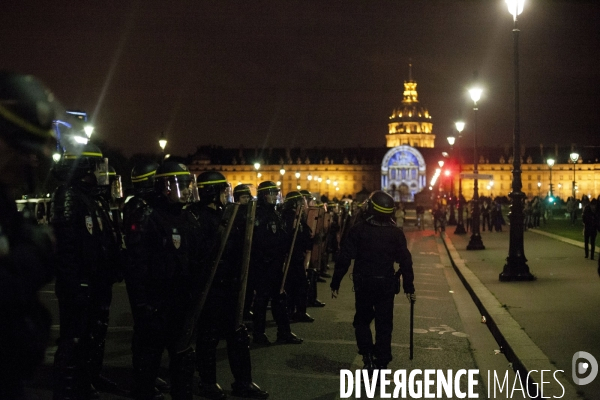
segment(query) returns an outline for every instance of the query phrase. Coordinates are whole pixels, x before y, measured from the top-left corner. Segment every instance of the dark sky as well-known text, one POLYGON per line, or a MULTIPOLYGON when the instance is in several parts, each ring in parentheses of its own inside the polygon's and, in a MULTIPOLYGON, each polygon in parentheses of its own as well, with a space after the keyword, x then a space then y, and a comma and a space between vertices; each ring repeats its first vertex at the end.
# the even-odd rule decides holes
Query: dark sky
MULTIPOLYGON (((0 14, 0 67, 35 74, 48 84, 66 107, 87 110, 92 116, 99 136, 127 153, 158 151, 157 138, 164 130, 169 140, 167 152, 183 155, 193 152, 197 145, 210 144, 245 148, 295 146, 315 147, 385 146, 388 116, 401 103, 404 80, 408 79, 408 63, 411 58, 421 104, 429 109, 438 143, 444 142, 460 112, 468 124, 464 134, 471 135, 472 104, 466 91, 476 69, 485 88, 478 115, 478 142, 488 145, 512 142, 514 106, 512 17, 507 11, 504 0, 284 1, 170 0, 120 1, 50 1, 6 0, 0 14)), ((520 19, 521 127, 523 144, 550 144, 600 145, 600 1, 528 0, 520 19)))

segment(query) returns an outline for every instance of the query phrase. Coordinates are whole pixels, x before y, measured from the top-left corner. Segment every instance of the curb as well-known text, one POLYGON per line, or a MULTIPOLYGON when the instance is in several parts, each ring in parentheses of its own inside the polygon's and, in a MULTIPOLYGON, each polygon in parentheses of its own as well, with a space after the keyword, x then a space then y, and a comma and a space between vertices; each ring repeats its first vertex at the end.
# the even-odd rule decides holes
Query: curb
MULTIPOLYGON (((483 316, 485 316, 488 328, 500 346, 501 350, 512 364, 513 369, 518 372, 522 382, 526 379, 529 373, 535 371, 533 378, 542 370, 556 371, 556 367, 550 361, 540 348, 535 344, 518 323, 479 279, 466 265, 451 241, 443 232, 441 237, 449 256, 451 264, 483 316)), ((556 373, 555 378, 561 385, 544 386, 544 398, 550 397, 566 399, 581 399, 576 388, 568 379, 564 373, 556 373)), ((524 384, 529 384, 530 393, 535 393, 539 388, 539 382, 533 382, 537 379, 532 378, 524 384)))

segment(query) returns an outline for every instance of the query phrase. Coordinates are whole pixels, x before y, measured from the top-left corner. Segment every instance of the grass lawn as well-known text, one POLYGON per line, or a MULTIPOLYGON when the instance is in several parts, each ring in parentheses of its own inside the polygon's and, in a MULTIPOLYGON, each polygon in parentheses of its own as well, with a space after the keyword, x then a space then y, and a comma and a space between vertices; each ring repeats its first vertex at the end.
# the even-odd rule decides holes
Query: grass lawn
POLYGON ((555 216, 551 219, 547 220, 547 224, 540 223, 540 227, 539 229, 554 234, 582 242, 584 241, 583 230, 583 224, 581 218, 581 213, 578 214, 578 218, 575 222, 575 225, 571 225, 570 219, 565 217, 563 212, 563 214, 559 216, 555 216))

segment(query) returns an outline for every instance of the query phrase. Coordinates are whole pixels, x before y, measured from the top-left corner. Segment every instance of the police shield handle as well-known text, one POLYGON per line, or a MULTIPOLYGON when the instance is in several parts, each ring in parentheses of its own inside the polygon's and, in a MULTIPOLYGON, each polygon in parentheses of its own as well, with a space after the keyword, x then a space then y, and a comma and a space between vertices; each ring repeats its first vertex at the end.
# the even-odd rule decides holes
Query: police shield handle
POLYGON ((304 210, 304 206, 300 206, 296 211, 296 215, 294 221, 294 232, 289 252, 288 252, 285 263, 283 269, 283 276, 280 288, 280 293, 284 293, 285 282, 286 280, 287 274, 293 253, 295 243, 300 224, 301 217, 304 210))
POLYGON ((185 351, 190 347, 196 322, 199 317, 206 302, 217 268, 222 256, 238 210, 240 205, 236 203, 229 203, 226 207, 217 232, 217 236, 219 245, 218 252, 212 264, 209 276, 202 291, 198 302, 194 304, 186 319, 183 329, 183 333, 175 347, 177 353, 181 353, 185 351))
POLYGON ((253 200, 248 203, 245 230, 245 236, 243 248, 243 253, 240 283, 240 288, 237 305, 236 314, 236 326, 241 326, 243 322, 243 317, 246 293, 251 250, 256 209, 257 201, 253 200))

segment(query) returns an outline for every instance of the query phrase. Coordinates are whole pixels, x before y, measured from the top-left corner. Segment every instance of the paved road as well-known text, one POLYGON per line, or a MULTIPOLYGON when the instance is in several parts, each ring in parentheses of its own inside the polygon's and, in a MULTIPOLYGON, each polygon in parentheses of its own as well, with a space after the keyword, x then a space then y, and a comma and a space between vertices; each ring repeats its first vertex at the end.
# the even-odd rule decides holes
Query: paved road
MULTIPOLYGON (((501 354, 496 354, 499 348, 485 324, 481 323, 481 315, 452 267, 441 238, 430 229, 418 231, 408 224, 405 229, 414 261, 415 283, 418 299, 415 306, 414 333, 414 359, 409 362, 409 303, 403 295, 396 296, 394 315, 395 325, 392 348, 394 360, 389 366, 392 370, 405 369, 432 369, 453 370, 478 368, 482 371, 496 370, 503 374, 508 370, 508 360, 501 354)), ((354 313, 352 283, 348 275, 342 281, 339 299, 330 299, 328 283, 319 283, 319 298, 327 303, 326 307, 308 309, 317 320, 311 324, 293 324, 292 330, 306 341, 301 345, 279 345, 266 348, 252 348, 255 381, 270 393, 272 399, 340 399, 340 369, 356 370, 362 367, 361 358, 356 352, 352 323, 354 313)), ((116 380, 125 389, 130 387, 130 345, 132 321, 124 286, 119 284, 115 286, 105 363, 104 374, 116 380)), ((51 365, 55 348, 50 346, 45 366, 30 385, 32 398, 51 399, 51 365)), ((218 353, 218 381, 227 392, 233 380, 228 366, 225 346, 221 343, 218 353)), ((42 292, 43 301, 48 304, 57 322, 57 306, 51 285, 42 292)), ((487 398, 486 379, 480 379, 475 389, 480 398, 487 398)), ((276 335, 276 328, 271 320, 266 333, 273 339, 276 335)), ((101 399, 122 399, 127 398, 116 394, 103 393, 101 399)), ((164 357, 162 374, 166 376, 166 357, 164 357)), ((53 338, 58 335, 58 326, 53 327, 53 338)), ((495 398, 506 398, 499 395, 495 398)))

